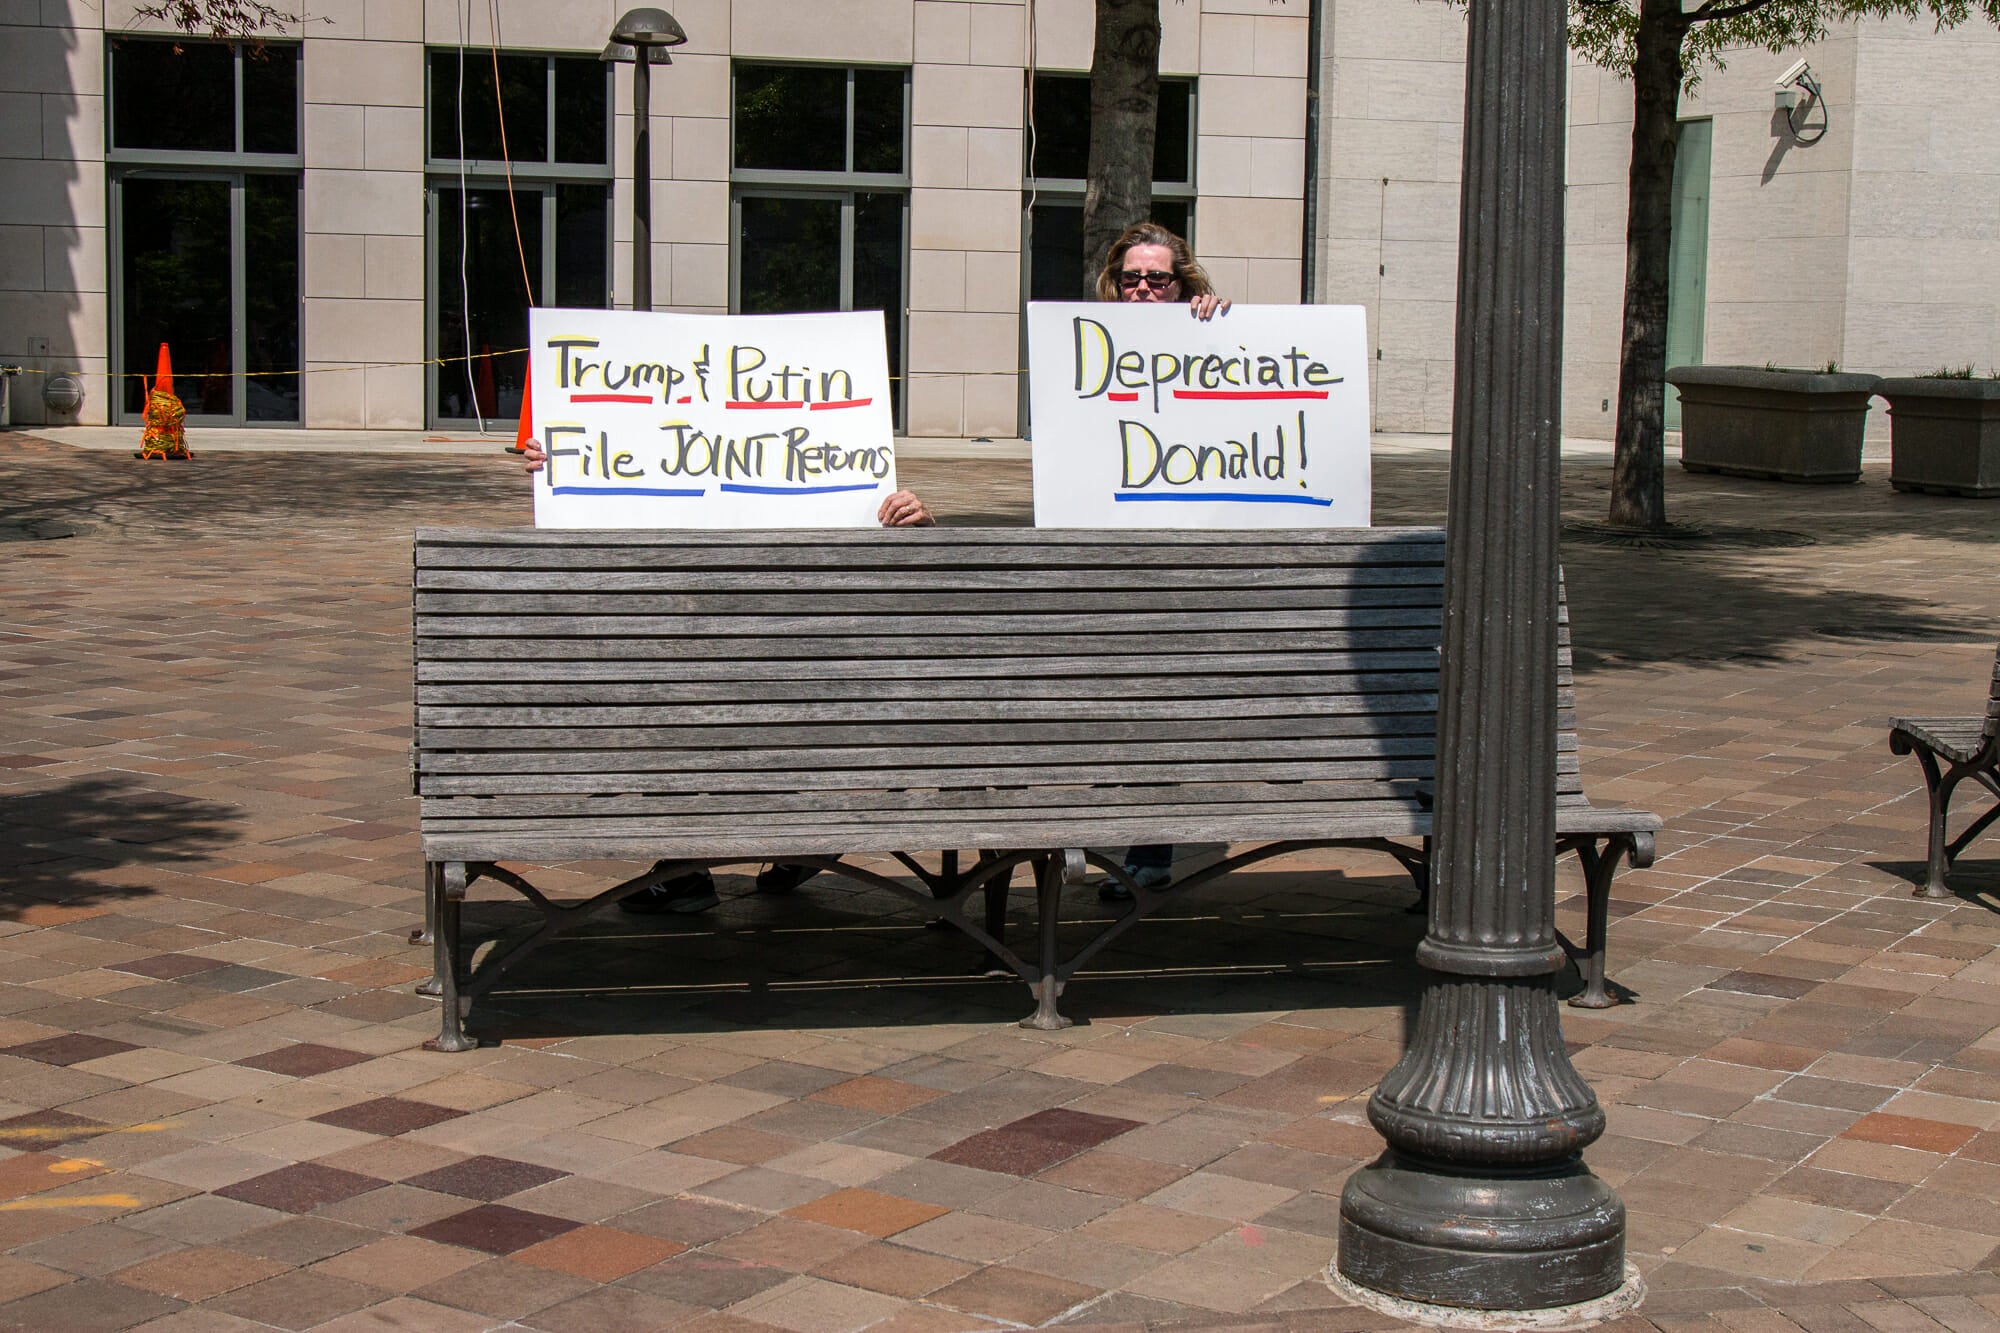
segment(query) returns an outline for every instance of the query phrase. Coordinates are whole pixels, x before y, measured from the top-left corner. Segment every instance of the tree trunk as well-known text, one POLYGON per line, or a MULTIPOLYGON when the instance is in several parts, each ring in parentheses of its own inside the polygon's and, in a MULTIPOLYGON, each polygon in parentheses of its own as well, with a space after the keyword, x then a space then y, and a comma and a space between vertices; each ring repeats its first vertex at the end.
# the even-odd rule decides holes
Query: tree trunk
POLYGON ((1159 82, 1160 17, 1158 0, 1095 0, 1095 40, 1091 80, 1091 118, 1083 229, 1084 251, 1083 296, 1089 299, 1110 246, 1127 227, 1150 218, 1159 82))
POLYGON ((1642 0, 1633 73, 1634 117, 1628 185, 1627 256, 1613 475, 1608 519, 1613 525, 1656 529, 1666 526, 1664 491, 1664 382, 1670 270, 1672 187, 1679 130, 1677 114, 1683 71, 1681 48, 1687 28, 1678 0, 1642 0))

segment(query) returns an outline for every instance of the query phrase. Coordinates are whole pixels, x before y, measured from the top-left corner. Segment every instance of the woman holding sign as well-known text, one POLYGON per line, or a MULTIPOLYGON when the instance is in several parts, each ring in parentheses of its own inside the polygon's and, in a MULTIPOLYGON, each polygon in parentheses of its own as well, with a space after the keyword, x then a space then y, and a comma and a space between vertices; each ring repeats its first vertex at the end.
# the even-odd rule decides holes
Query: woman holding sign
POLYGON ((1196 259, 1186 241, 1166 228, 1150 221, 1129 227, 1113 244, 1096 282, 1095 296, 1097 300, 1147 303, 1189 302, 1191 315, 1205 321, 1228 310, 1231 303, 1215 295, 1208 275, 1196 259))
MULTIPOLYGON (((1230 303, 1214 294, 1209 278, 1184 239, 1156 223, 1146 222, 1129 227, 1111 246, 1095 287, 1097 300, 1148 303, 1188 301, 1192 317, 1206 321, 1229 309, 1230 303)), ((1124 864, 1125 873, 1142 888, 1161 888, 1172 880, 1173 844, 1130 846, 1124 864)), ((1106 902, 1130 900, 1131 890, 1113 878, 1099 885, 1099 897, 1106 902)))

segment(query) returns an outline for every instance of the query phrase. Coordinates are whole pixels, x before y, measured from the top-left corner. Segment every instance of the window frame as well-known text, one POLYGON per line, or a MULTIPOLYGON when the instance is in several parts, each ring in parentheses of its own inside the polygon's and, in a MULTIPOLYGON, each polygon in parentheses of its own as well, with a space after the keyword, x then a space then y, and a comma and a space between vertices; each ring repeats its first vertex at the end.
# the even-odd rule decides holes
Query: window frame
MULTIPOLYGON (((468 62, 488 58, 485 52, 448 46, 424 46, 425 99, 424 104, 424 293, 425 419, 430 429, 474 429, 478 419, 442 415, 441 406, 442 355, 463 356, 461 349, 442 349, 439 334, 448 276, 437 224, 444 190, 509 192, 510 185, 518 206, 534 200, 541 217, 541 251, 535 307, 552 303, 557 293, 557 188, 566 185, 600 185, 605 189, 604 288, 609 309, 615 296, 616 216, 616 104, 615 65, 583 52, 540 48, 502 48, 500 56, 541 58, 545 67, 544 158, 524 160, 443 157, 433 154, 432 113, 438 94, 432 55, 462 56, 468 62), (570 163, 556 161, 556 63, 559 59, 600 62, 606 82, 604 162, 570 163)), ((455 79, 444 95, 456 98, 460 91, 455 79)), ((488 428, 508 418, 486 418, 488 428)))
MULTIPOLYGON (((1039 177, 1031 174, 1032 135, 1024 133, 1022 167, 1020 269, 1020 366, 1028 365, 1026 306, 1031 298, 1034 259, 1033 226, 1035 206, 1045 202, 1082 206, 1088 183, 1083 178, 1039 177)), ((1153 182, 1153 198, 1186 204, 1188 223, 1182 238, 1194 249, 1199 197, 1198 165, 1200 80, 1197 76, 1161 76, 1161 83, 1184 84, 1188 89, 1188 158, 1185 182, 1153 182)), ((1024 127, 1036 77, 1088 80, 1088 71, 1031 69, 1024 71, 1024 127)), ((1026 372, 1018 373, 1017 416, 1020 430, 1030 429, 1030 389, 1026 372)))
POLYGON ((102 47, 104 158, 107 176, 105 243, 107 304, 108 421, 118 426, 143 424, 144 416, 125 409, 123 388, 128 374, 152 372, 149 366, 126 366, 123 198, 126 179, 213 180, 229 190, 230 213, 232 408, 229 414, 188 413, 189 425, 252 426, 258 429, 298 429, 304 424, 308 383, 305 375, 303 90, 304 42, 269 40, 262 45, 294 51, 293 111, 295 151, 283 153, 244 150, 245 62, 251 42, 107 30, 102 47), (251 372, 246 365, 248 334, 245 210, 246 177, 251 175, 290 176, 299 193, 295 271, 299 274, 296 308, 300 381, 298 419, 250 421, 246 411, 251 372), (116 139, 118 83, 114 62, 115 46, 123 41, 168 45, 226 45, 232 52, 233 150, 198 150, 120 147, 116 139))
POLYGON ((841 208, 839 291, 842 311, 853 309, 855 218, 857 194, 899 194, 903 199, 898 310, 883 313, 896 322, 900 366, 891 365, 894 425, 900 430, 906 420, 909 348, 908 322, 910 267, 912 116, 913 84, 911 66, 893 63, 814 61, 736 57, 730 63, 729 120, 730 241, 727 298, 730 314, 742 313, 742 203, 745 198, 839 198, 841 208), (823 170, 748 168, 736 167, 740 72, 744 66, 787 66, 843 70, 846 101, 841 167, 823 170), (855 146, 855 74, 864 70, 896 72, 902 76, 902 173, 853 171, 855 146))

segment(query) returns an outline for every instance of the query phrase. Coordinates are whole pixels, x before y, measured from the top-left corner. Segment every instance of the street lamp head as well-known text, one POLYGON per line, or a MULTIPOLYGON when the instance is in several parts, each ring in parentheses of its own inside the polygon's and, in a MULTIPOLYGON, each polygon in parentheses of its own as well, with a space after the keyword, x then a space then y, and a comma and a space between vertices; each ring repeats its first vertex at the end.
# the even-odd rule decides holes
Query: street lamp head
POLYGON ((682 28, 667 11, 654 7, 642 7, 627 11, 617 22, 611 33, 611 42, 631 47, 646 47, 650 51, 685 44, 688 39, 682 28))
MULTIPOLYGON (((637 61, 637 48, 628 43, 613 41, 608 43, 599 56, 600 62, 632 64, 637 61)), ((658 66, 673 64, 670 54, 664 48, 652 48, 648 57, 648 64, 658 66)))

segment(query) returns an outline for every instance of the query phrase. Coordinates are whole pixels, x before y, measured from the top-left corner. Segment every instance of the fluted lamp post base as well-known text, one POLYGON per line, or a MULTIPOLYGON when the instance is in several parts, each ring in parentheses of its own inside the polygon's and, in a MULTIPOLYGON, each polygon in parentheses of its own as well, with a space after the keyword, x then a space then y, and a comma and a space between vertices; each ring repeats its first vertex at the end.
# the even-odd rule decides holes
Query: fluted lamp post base
POLYGON ((1351 1177, 1343 1194, 1337 1266, 1338 1277, 1405 1302, 1488 1311, 1518 1311, 1593 1302, 1618 1292, 1625 1283, 1624 1206, 1615 1193, 1581 1164, 1509 1175, 1454 1173, 1448 1165, 1408 1161, 1392 1151, 1351 1177))

